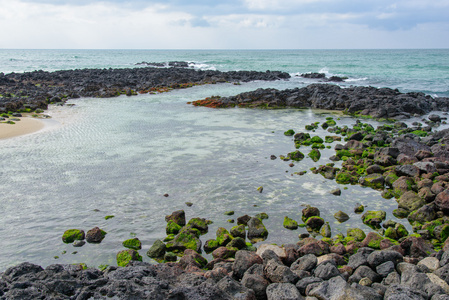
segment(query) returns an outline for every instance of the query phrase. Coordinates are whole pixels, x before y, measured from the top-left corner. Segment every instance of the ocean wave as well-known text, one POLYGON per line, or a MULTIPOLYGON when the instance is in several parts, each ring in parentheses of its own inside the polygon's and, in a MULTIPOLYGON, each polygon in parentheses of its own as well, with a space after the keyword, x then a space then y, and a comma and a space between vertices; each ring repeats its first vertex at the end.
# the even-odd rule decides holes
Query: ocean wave
POLYGON ((208 64, 199 62, 189 61, 188 63, 189 67, 200 70, 213 70, 213 71, 217 70, 216 67, 213 66, 208 64))

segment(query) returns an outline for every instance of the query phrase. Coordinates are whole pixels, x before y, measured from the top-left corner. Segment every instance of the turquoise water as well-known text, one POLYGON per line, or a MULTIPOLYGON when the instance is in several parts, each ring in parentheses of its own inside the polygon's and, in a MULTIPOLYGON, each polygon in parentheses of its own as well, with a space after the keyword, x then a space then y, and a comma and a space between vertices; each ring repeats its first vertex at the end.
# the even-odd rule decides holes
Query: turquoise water
MULTIPOLYGON (((187 105, 186 102, 214 95, 228 96, 262 87, 290 88, 314 82, 297 77, 287 81, 246 83, 239 86, 228 84, 207 85, 156 95, 144 95, 106 99, 78 99, 70 101, 75 107, 51 107, 48 113, 53 117, 42 132, 0 141, 0 212, 0 237, 1 243, 0 270, 24 261, 41 264, 86 262, 88 266, 115 265, 115 254, 122 249, 121 242, 135 235, 144 243, 140 253, 146 261, 152 261, 144 255, 154 241, 166 237, 164 216, 175 210, 184 209, 188 218, 203 217, 214 221, 203 241, 213 238, 218 227, 232 228, 228 219, 246 214, 269 213, 269 219, 264 221, 270 233, 267 242, 280 243, 296 242, 305 229, 290 231, 281 226, 285 215, 300 221, 302 205, 310 204, 319 207, 324 219, 330 223, 334 234, 355 226, 370 231, 351 210, 358 201, 371 209, 387 210, 387 219, 395 219, 390 212, 398 206, 394 199, 384 200, 377 191, 357 186, 340 186, 343 195, 337 197, 327 193, 340 185, 310 172, 303 176, 293 174, 327 162, 334 150, 324 149, 318 164, 307 158, 291 167, 281 159, 271 160, 270 155, 284 155, 294 150, 293 139, 282 134, 287 129, 304 130, 304 125, 323 120, 330 114, 318 111, 289 109, 272 111, 240 109, 217 110, 187 105), (109 233, 100 245, 87 244, 79 249, 62 243, 61 236, 66 229, 75 228, 87 230, 97 225, 109 233), (339 210, 344 210, 352 217, 347 223, 339 224, 332 215, 339 210), (231 217, 223 215, 228 210, 235 210, 235 216, 231 217), (256 190, 259 186, 265 187, 261 194, 256 190), (184 202, 193 202, 193 207, 187 207, 184 202), (115 215, 113 219, 105 220, 106 215, 115 215)), ((442 66, 447 65, 447 50, 398 51, 138 51, 0 50, 0 64, 3 72, 19 72, 40 69, 50 70, 93 67, 133 67, 136 62, 184 60, 195 62, 195 67, 225 70, 283 70, 292 74, 322 70, 332 74, 349 76, 352 84, 400 87, 407 90, 427 91, 433 94, 447 94, 447 74, 442 66)), ((336 115, 339 125, 352 125, 355 119, 336 115)), ((319 129, 315 134, 325 137, 326 131, 319 129)), ((311 149, 300 148, 306 155, 311 149)))

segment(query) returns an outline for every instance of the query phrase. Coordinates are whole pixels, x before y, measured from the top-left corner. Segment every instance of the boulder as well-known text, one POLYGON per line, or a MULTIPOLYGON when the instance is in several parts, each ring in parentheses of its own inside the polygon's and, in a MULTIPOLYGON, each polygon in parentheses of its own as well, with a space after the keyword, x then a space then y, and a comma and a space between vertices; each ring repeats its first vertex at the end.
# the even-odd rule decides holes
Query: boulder
POLYGON ((397 200, 398 202, 398 207, 406 210, 411 212, 420 208, 426 204, 427 203, 414 192, 412 191, 407 191, 397 200))
POLYGON ((248 222, 248 231, 247 235, 250 240, 254 241, 261 240, 265 240, 268 235, 268 232, 261 220, 257 218, 253 217, 248 222))
POLYGON ((439 193, 438 193, 435 199, 435 203, 437 207, 445 213, 448 214, 449 212, 449 189, 447 189, 443 191, 439 193))
POLYGON ((272 283, 267 287, 266 291, 267 299, 270 300, 277 300, 281 299, 286 300, 301 300, 305 298, 299 293, 299 292, 295 285, 290 283, 272 283))
POLYGON ((179 211, 174 211, 171 215, 167 215, 165 218, 166 222, 172 221, 182 227, 186 225, 185 213, 184 210, 177 210, 179 211))
POLYGON ((103 240, 107 233, 98 227, 95 227, 93 228, 87 232, 86 237, 86 241, 89 243, 101 243, 102 239, 103 240))
POLYGON ((263 262, 262 258, 254 252, 250 251, 240 250, 236 252, 235 256, 235 260, 232 267, 233 274, 237 279, 241 279, 246 271, 252 266, 255 264, 262 264, 263 262))

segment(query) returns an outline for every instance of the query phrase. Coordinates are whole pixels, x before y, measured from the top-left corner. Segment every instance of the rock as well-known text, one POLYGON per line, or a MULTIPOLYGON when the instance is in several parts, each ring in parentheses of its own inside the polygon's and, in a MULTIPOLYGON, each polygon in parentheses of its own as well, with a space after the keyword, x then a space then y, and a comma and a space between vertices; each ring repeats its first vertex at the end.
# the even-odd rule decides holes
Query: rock
POLYGON ((201 234, 206 234, 208 231, 208 227, 207 220, 203 218, 191 218, 187 224, 187 226, 188 226, 192 228, 198 229, 201 234))
POLYGON ((174 237, 174 239, 166 243, 167 250, 171 252, 183 252, 187 249, 192 249, 199 253, 201 252, 201 248, 202 244, 199 238, 198 239, 199 231, 196 229, 185 227, 174 237))
POLYGON ((431 162, 417 162, 412 165, 417 168, 421 173, 427 173, 432 174, 438 171, 437 170, 435 167, 435 164, 431 162))
POLYGON ((437 194, 435 201, 436 206, 445 213, 449 213, 449 190, 445 190, 437 194))
POLYGON ((278 263, 274 260, 269 260, 265 266, 264 267, 264 273, 267 279, 268 278, 271 282, 276 283, 291 283, 295 284, 299 279, 297 275, 294 273, 286 266, 278 263))
POLYGON ((127 249, 129 250, 123 250, 118 253, 116 257, 117 261, 117 265, 123 267, 127 266, 131 261, 142 261, 142 257, 140 256, 138 252, 132 249, 127 249))
POLYGON ((405 164, 407 165, 399 165, 395 167, 395 171, 398 176, 403 176, 414 177, 418 175, 419 175, 419 169, 417 166, 413 165, 405 164))
POLYGON ((436 217, 436 212, 435 205, 433 204, 428 204, 421 207, 417 210, 411 213, 408 217, 409 223, 418 222, 422 224, 429 222, 435 219, 436 217))
POLYGON ((246 226, 248 222, 251 218, 250 216, 246 215, 242 216, 237 218, 237 224, 240 225, 244 225, 246 226))
POLYGON ((305 221, 305 224, 313 230, 317 231, 321 230, 319 229, 324 225, 324 221, 321 217, 315 216, 313 216, 309 218, 305 221))
POLYGON ((233 264, 232 269, 234 275, 237 279, 241 279, 246 271, 252 266, 255 264, 262 264, 263 262, 262 258, 258 255, 255 253, 251 251, 240 250, 236 252, 235 256, 235 260, 233 264))
POLYGON ((414 189, 414 184, 415 184, 413 179, 409 177, 403 176, 402 176, 397 179, 397 180, 394 181, 393 186, 393 193, 399 197, 406 192, 414 189))
POLYGON ((103 240, 107 233, 99 228, 97 227, 95 227, 93 228, 87 232, 86 237, 86 241, 89 243, 101 243, 102 239, 103 240))
POLYGON ((306 255, 308 254, 312 254, 316 256, 320 256, 324 254, 325 254, 325 252, 318 242, 314 242, 305 245, 299 248, 298 253, 299 251, 300 256, 306 255))
POLYGON ((367 292, 360 289, 354 288, 349 285, 344 279, 339 276, 337 276, 327 281, 323 282, 309 292, 308 297, 312 296, 321 299, 346 299, 351 300, 355 299, 359 300, 366 299, 381 300, 383 297, 376 293, 369 293, 369 295, 366 294, 367 292))
POLYGON ((217 235, 216 241, 217 241, 219 246, 226 246, 233 238, 229 232, 225 228, 221 227, 219 227, 216 232, 216 237, 217 235))
POLYGON ((341 190, 340 188, 336 188, 336 189, 331 190, 330 193, 331 194, 336 196, 340 196, 341 194, 341 190))
POLYGON ((314 271, 314 276, 320 278, 324 280, 328 280, 333 277, 340 275, 340 273, 334 264, 327 261, 328 262, 324 262, 319 265, 318 265, 314 271))
POLYGON ((394 263, 395 266, 399 263, 403 261, 403 257, 399 252, 390 250, 383 250, 379 251, 375 251, 371 253, 368 257, 368 262, 371 267, 374 268, 384 263, 389 261, 394 263))
POLYGON ((375 174, 370 174, 364 177, 360 178, 359 183, 363 186, 372 187, 370 188, 377 189, 384 189, 385 179, 382 174, 378 174, 374 173, 375 174))
POLYGON ((286 257, 286 253, 284 249, 276 245, 266 244, 261 244, 258 248, 256 252, 256 254, 260 256, 261 257, 263 256, 264 252, 269 250, 274 252, 278 258, 279 257, 281 259, 285 259, 286 257))
POLYGON ((296 230, 298 228, 298 224, 295 220, 288 218, 290 217, 285 216, 284 218, 283 227, 287 229, 294 230, 296 230))
POLYGON ((404 250, 406 254, 407 255, 414 258, 425 257, 426 257, 435 252, 429 244, 423 239, 419 237, 409 237, 400 243, 401 246, 404 250))
POLYGON ((246 237, 246 232, 245 225, 238 225, 231 228, 230 233, 233 237, 239 237, 245 239, 246 237))
POLYGON ((186 225, 185 213, 184 210, 177 210, 179 211, 174 211, 171 215, 167 215, 165 218, 166 222, 172 221, 182 227, 186 225))
POLYGON ((348 280, 349 283, 358 283, 361 279, 365 278, 369 278, 372 282, 380 282, 382 279, 382 277, 367 266, 363 266, 358 267, 354 272, 353 275, 350 276, 348 280))
POLYGON ((363 278, 359 281, 359 283, 357 284, 364 286, 371 286, 373 282, 367 277, 363 278))
POLYGON ((362 219, 363 223, 370 226, 374 228, 380 228, 380 224, 385 220, 386 216, 386 212, 382 211, 367 211, 362 215, 362 219))
POLYGON ((266 289, 270 283, 270 282, 263 277, 263 268, 261 265, 255 264, 250 268, 246 271, 241 281, 242 285, 243 285, 248 288, 253 290, 255 292, 256 298, 260 299, 261 298, 266 298, 266 289))
POLYGON ((449 284, 449 264, 444 265, 446 266, 441 267, 434 272, 434 274, 443 280, 447 283, 449 284))
POLYGON ((417 264, 418 266, 423 265, 425 266, 432 272, 438 269, 439 267, 439 261, 437 258, 433 257, 427 257, 423 259, 417 264))
POLYGON ((251 241, 264 240, 268 236, 268 232, 260 219, 253 217, 255 218, 251 218, 248 222, 248 231, 247 235, 248 237, 251 241))
POLYGON ((254 291, 245 287, 235 280, 228 276, 226 276, 217 283, 217 287, 226 295, 229 295, 230 300, 231 299, 253 300, 257 299, 256 298, 254 291))
POLYGON ((166 246, 162 241, 158 240, 156 240, 153 244, 151 248, 148 250, 147 255, 148 256, 151 258, 159 258, 163 257, 166 251, 166 246))
POLYGON ((219 247, 220 247, 219 243, 214 239, 210 239, 205 242, 204 247, 203 247, 205 252, 208 254, 212 252, 219 247))
POLYGON ((441 117, 435 114, 430 114, 428 117, 429 120, 436 123, 437 122, 441 122, 441 117))
POLYGON ((360 242, 364 240, 366 237, 366 235, 364 231, 359 228, 351 228, 347 230, 347 236, 350 237, 354 238, 355 240, 360 242))
POLYGON ((139 239, 137 238, 132 238, 134 239, 129 239, 124 241, 122 244, 125 247, 130 249, 139 250, 141 249, 141 243, 139 239))
POLYGON ((183 227, 179 225, 172 220, 170 220, 167 222, 166 229, 166 234, 168 235, 173 234, 177 234, 182 228, 183 227))
POLYGON ((387 277, 390 273, 395 272, 395 265, 392 261, 388 261, 381 264, 376 267, 376 271, 379 275, 383 277, 387 277))
POLYGON ((341 211, 338 211, 338 212, 334 214, 334 218, 341 223, 346 222, 348 219, 349 221, 349 215, 348 215, 345 213, 341 211))
POLYGON ((230 248, 224 247, 220 247, 218 248, 212 252, 212 255, 214 259, 227 259, 233 257, 238 250, 237 248, 230 248))
POLYGON ((414 192, 412 191, 406 191, 398 200, 398 207, 406 210, 411 212, 418 209, 426 204, 427 203, 414 192))
POLYGON ((411 288, 407 286, 396 284, 394 284, 389 286, 385 292, 384 299, 387 300, 399 300, 403 299, 418 300, 423 300, 427 299, 427 295, 423 292, 414 288, 411 288))
POLYGON ((190 249, 185 249, 184 254, 180 260, 179 263, 182 267, 182 268, 186 269, 189 265, 192 265, 197 267, 201 269, 202 268, 206 268, 204 267, 208 264, 207 260, 195 251, 190 249))
POLYGON ((290 283, 273 283, 268 286, 266 290, 267 298, 269 300, 276 300, 280 299, 287 300, 300 300, 304 299, 299 292, 295 285, 290 283))
POLYGON ((307 289, 309 285, 315 285, 315 284, 323 282, 324 281, 320 278, 314 277, 307 277, 300 280, 296 283, 296 287, 302 295, 305 295, 306 293, 306 289, 307 289))
POLYGON ((312 254, 308 254, 303 256, 298 259, 290 266, 291 270, 295 270, 312 271, 317 265, 317 257, 312 254))
POLYGON ((65 243, 72 243, 76 240, 84 240, 85 236, 85 234, 83 230, 75 229, 70 229, 65 231, 62 237, 62 241, 65 243))
POLYGON ((445 293, 449 295, 449 284, 436 275, 432 273, 426 273, 427 276, 432 283, 439 286, 444 292, 445 293))
POLYGON ((362 213, 364 210, 364 206, 359 203, 358 202, 354 208, 354 212, 357 213, 362 213))
POLYGON ((313 216, 320 216, 320 212, 318 208, 309 206, 308 206, 302 210, 302 219, 304 223, 307 219, 308 219, 313 216))
POLYGON ((370 232, 366 237, 361 243, 362 248, 363 247, 367 247, 375 249, 380 249, 380 244, 383 239, 384 238, 377 233, 375 232, 370 232))

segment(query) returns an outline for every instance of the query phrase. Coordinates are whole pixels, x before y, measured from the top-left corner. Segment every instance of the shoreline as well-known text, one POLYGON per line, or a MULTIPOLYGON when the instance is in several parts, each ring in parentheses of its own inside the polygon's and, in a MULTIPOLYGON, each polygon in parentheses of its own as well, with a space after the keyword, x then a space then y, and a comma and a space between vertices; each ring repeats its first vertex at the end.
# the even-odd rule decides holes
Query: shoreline
POLYGON ((38 119, 27 116, 19 117, 20 121, 15 122, 15 124, 0 123, 0 140, 3 140, 13 138, 30 134, 38 132, 45 128, 45 123, 38 119))

